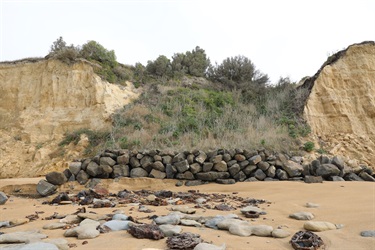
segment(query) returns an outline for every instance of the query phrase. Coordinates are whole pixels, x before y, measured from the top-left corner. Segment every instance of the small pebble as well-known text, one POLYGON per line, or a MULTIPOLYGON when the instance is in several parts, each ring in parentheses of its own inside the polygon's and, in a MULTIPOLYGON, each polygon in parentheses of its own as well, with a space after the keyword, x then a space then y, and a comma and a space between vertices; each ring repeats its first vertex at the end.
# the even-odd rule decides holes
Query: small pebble
POLYGON ((318 208, 319 206, 319 204, 311 203, 312 202, 307 202, 305 205, 305 207, 312 208, 318 208))

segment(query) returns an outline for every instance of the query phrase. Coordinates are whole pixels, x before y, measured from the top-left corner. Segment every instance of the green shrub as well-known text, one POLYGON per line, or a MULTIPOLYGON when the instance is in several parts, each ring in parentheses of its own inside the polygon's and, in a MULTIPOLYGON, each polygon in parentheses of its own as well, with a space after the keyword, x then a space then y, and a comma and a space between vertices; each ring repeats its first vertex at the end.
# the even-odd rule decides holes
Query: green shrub
POLYGON ((114 50, 108 50, 96 41, 89 41, 81 47, 75 47, 73 44, 68 47, 62 37, 59 37, 52 45, 48 57, 54 58, 68 64, 74 63, 77 58, 83 58, 87 60, 92 61, 100 65, 102 67, 95 68, 95 72, 105 80, 111 83, 122 83, 127 80, 131 79, 133 72, 124 65, 120 64, 116 61, 116 56, 114 50))
POLYGON ((315 146, 313 142, 309 141, 305 143, 304 146, 304 150, 308 152, 310 152, 314 150, 315 146))
POLYGON ((171 68, 170 61, 166 56, 162 55, 161 55, 154 61, 148 61, 146 68, 147 72, 150 74, 155 75, 159 77, 165 77, 171 74, 171 68))

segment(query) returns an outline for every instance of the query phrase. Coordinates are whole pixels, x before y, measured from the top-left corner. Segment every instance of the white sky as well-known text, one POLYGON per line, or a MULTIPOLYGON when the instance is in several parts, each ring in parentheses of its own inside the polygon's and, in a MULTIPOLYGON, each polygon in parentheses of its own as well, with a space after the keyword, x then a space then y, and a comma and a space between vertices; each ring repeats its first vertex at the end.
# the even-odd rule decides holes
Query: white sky
POLYGON ((313 75, 326 60, 327 55, 347 47, 348 45, 368 40, 375 40, 375 0, 228 0, 224 1, 194 0, 187 1, 179 0, 163 1, 159 0, 75 1, 34 1, 0 0, 0 61, 13 60, 29 57, 42 57, 48 54, 51 44, 61 35, 68 44, 81 45, 90 40, 95 40, 106 48, 115 50, 119 62, 129 64, 140 62, 145 65, 148 60, 155 60, 160 54, 170 58, 175 53, 194 49, 197 45, 204 49, 212 62, 221 63, 223 59, 232 56, 243 55, 251 59, 257 68, 271 77, 272 82, 276 82, 280 76, 287 76, 296 81, 307 75, 313 75))

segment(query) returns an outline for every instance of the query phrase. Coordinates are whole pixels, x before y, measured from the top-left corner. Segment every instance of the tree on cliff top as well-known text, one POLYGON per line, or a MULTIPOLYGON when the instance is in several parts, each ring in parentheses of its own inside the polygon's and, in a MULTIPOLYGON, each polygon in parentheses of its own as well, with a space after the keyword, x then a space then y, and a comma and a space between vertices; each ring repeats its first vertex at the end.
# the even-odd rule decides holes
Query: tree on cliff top
POLYGON ((246 85, 253 84, 261 86, 266 84, 269 80, 268 76, 260 72, 251 61, 250 59, 244 56, 240 55, 239 56, 231 57, 226 58, 221 64, 215 66, 211 66, 208 71, 208 76, 211 80, 219 82, 223 84, 232 89, 234 88, 241 89, 246 88, 246 85))
POLYGON ((66 43, 61 36, 51 45, 51 47, 50 52, 53 53, 60 51, 66 48, 66 43))
POLYGON ((108 50, 102 46, 102 45, 95 41, 88 41, 87 43, 83 45, 80 51, 80 55, 84 58, 88 60, 94 60, 101 63, 114 67, 118 64, 116 60, 116 56, 114 50, 108 50))
POLYGON ((116 82, 119 83, 123 82, 128 79, 130 73, 128 69, 123 65, 119 64, 116 60, 116 56, 114 50, 109 50, 97 42, 95 41, 89 41, 81 47, 72 45, 68 46, 61 36, 51 45, 50 53, 47 56, 47 58, 54 58, 69 64, 73 63, 77 58, 83 58, 87 60, 96 62, 101 65, 101 69, 95 69, 96 73, 109 82, 114 83, 116 82))
POLYGON ((79 56, 80 49, 72 44, 69 46, 66 45, 66 43, 61 36, 51 45, 50 52, 47 56, 47 58, 51 57, 57 59, 66 63, 69 64, 75 61, 79 56))

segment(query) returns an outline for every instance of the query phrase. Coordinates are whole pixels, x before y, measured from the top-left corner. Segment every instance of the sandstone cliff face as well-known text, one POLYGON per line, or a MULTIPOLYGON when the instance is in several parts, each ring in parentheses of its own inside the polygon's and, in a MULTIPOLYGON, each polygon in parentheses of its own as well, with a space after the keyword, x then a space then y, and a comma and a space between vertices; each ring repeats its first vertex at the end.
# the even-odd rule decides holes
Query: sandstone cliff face
POLYGON ((103 81, 94 73, 92 65, 85 61, 78 61, 71 66, 56 60, 42 60, 37 62, 29 63, 25 62, 12 64, 0 64, 0 135, 0 178, 9 177, 36 176, 49 171, 53 168, 61 168, 64 163, 60 161, 59 163, 51 159, 51 154, 56 148, 57 144, 65 132, 72 131, 81 128, 88 128, 96 130, 108 129, 111 124, 110 116, 117 109, 122 107, 138 96, 129 82, 128 87, 124 87, 103 81))
POLYGON ((345 50, 338 53, 334 61, 323 66, 309 83, 311 91, 304 110, 304 114, 305 118, 311 127, 313 132, 325 146, 335 154, 339 153, 346 156, 359 159, 363 162, 373 166, 375 161, 375 53, 375 42, 365 42, 350 46, 345 50))

